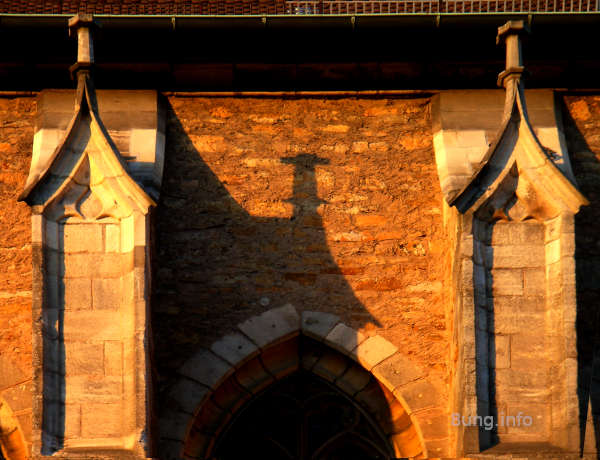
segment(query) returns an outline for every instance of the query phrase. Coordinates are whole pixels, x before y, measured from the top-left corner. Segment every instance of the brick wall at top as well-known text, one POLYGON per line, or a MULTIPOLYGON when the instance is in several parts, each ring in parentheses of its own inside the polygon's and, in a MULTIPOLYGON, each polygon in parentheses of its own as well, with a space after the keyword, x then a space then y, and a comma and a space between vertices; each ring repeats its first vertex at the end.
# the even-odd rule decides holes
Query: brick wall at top
POLYGON ((172 98, 169 108, 163 188, 157 216, 155 287, 153 323, 157 367, 164 380, 200 345, 206 346, 251 316, 289 302, 297 308, 333 312, 351 326, 367 332, 376 330, 436 376, 445 378, 448 358, 445 305, 450 288, 448 243, 442 225, 442 202, 432 146, 428 99, 283 99, 172 98))
POLYGON ((35 98, 0 98, 0 311, 0 394, 15 413, 26 436, 28 436, 30 429, 31 398, 29 385, 24 383, 31 379, 32 372, 31 365, 32 334, 31 329, 31 235, 30 212, 27 204, 15 201, 22 190, 29 168, 32 149, 35 106, 35 98))

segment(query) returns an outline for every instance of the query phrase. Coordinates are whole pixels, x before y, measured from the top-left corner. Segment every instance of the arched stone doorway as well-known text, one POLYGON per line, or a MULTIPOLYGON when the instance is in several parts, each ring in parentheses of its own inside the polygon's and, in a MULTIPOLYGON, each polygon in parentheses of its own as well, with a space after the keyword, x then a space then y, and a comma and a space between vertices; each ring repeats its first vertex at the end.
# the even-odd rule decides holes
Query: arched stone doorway
POLYGON ((339 388, 309 372, 300 371, 274 384, 242 409, 218 438, 212 451, 217 460, 236 460, 249 454, 260 453, 265 458, 286 460, 305 459, 330 460, 359 458, 365 460, 377 460, 395 457, 385 434, 367 411, 344 394, 339 388))
POLYGON ((367 337, 339 322, 337 316, 315 312, 303 312, 302 319, 290 304, 264 313, 239 325, 240 333, 226 335, 208 349, 202 349, 179 369, 182 378, 172 386, 160 419, 160 460, 189 459, 235 459, 230 444, 244 446, 243 453, 264 456, 267 448, 278 450, 280 458, 306 458, 323 459, 350 458, 344 448, 352 445, 354 452, 369 451, 372 458, 407 457, 417 459, 439 454, 447 443, 447 414, 437 390, 424 377, 424 372, 399 353, 395 346, 379 336, 367 337), (302 419, 311 415, 311 401, 318 399, 331 408, 331 418, 338 420, 321 432, 316 425, 309 434, 302 419), (253 413, 260 414, 264 424, 274 429, 269 440, 254 438, 252 447, 248 436, 241 433, 242 427, 250 425, 253 413), (275 421, 286 417, 285 405, 274 405, 273 400, 295 393, 287 408, 295 407, 295 428, 277 433, 275 421), (341 442, 352 438, 352 444, 341 442), (250 447, 261 451, 249 452, 250 447))

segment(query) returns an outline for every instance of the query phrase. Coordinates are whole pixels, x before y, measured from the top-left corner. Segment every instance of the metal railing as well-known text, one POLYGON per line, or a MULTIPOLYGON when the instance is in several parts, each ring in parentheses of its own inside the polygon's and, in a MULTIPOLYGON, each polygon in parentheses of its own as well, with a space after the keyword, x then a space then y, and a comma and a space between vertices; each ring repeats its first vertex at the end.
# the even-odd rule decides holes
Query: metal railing
POLYGON ((365 14, 424 14, 447 13, 529 13, 533 12, 546 13, 576 13, 599 12, 598 0, 446 0, 440 1, 434 0, 292 0, 285 2, 286 8, 286 14, 301 15, 342 15, 365 14))

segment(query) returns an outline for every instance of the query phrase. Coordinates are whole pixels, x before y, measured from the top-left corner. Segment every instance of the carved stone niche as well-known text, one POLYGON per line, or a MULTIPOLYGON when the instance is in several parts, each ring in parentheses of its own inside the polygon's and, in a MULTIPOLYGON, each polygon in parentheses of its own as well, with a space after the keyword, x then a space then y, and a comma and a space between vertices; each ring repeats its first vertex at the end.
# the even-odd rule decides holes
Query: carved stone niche
POLYGON ((506 94, 501 91, 450 91, 439 94, 434 101, 434 145, 441 184, 447 203, 447 222, 456 225, 457 243, 455 266, 457 293, 455 307, 453 348, 458 360, 451 400, 451 411, 464 417, 455 428, 458 455, 488 451, 492 456, 504 451, 513 453, 569 451, 576 454, 579 448, 575 319, 574 215, 587 201, 577 190, 569 162, 560 119, 552 91, 527 91, 528 112, 519 69, 517 75, 505 82, 506 94), (486 429, 474 416, 491 417, 498 426, 486 429))
POLYGON ((34 356, 33 458, 49 456, 71 458, 150 458, 150 429, 149 314, 151 212, 158 197, 162 176, 164 149, 164 112, 159 105, 157 92, 147 91, 94 91, 87 73, 80 73, 77 91, 44 91, 39 95, 37 121, 30 174, 22 197, 32 208, 34 356))

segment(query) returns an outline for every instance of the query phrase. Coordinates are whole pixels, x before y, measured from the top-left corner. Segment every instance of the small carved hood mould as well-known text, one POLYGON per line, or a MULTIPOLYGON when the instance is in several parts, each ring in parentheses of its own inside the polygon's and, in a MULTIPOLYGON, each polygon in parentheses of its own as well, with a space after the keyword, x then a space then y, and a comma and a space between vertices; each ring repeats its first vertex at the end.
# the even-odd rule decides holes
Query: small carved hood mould
POLYGON ((87 220, 95 220, 107 217, 120 219, 129 215, 135 210, 146 214, 151 206, 157 205, 129 175, 124 161, 101 120, 98 109, 95 90, 90 73, 92 53, 83 51, 91 49, 91 44, 82 47, 82 41, 91 40, 89 34, 81 34, 82 26, 79 30, 79 53, 78 62, 74 67, 77 74, 77 88, 74 115, 69 124, 65 136, 48 159, 33 158, 30 173, 24 190, 19 199, 26 202, 33 207, 34 212, 52 214, 52 219, 77 218, 87 220))
POLYGON ((499 84, 505 87, 506 93, 503 120, 495 140, 488 149, 477 171, 467 186, 450 201, 461 213, 475 212, 480 219, 487 221, 499 219, 522 221, 530 218, 542 220, 554 217, 565 212, 575 214, 581 205, 589 204, 586 198, 578 191, 573 178, 568 178, 555 164, 540 142, 533 130, 529 120, 521 76, 523 72, 520 38, 520 34, 527 30, 523 21, 510 21, 499 29, 498 40, 506 40, 507 69, 499 75, 499 84))

